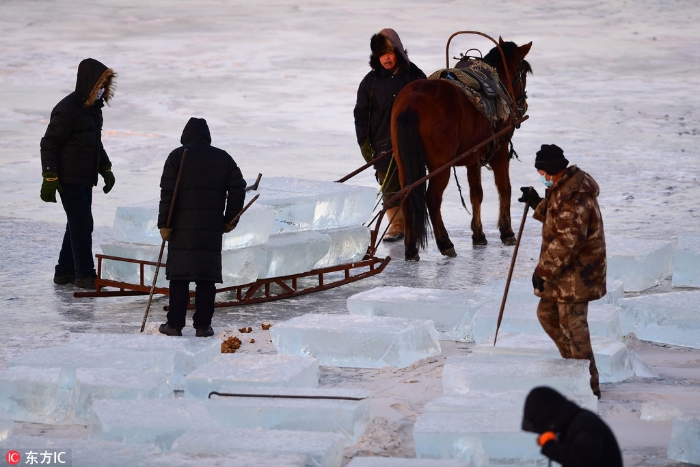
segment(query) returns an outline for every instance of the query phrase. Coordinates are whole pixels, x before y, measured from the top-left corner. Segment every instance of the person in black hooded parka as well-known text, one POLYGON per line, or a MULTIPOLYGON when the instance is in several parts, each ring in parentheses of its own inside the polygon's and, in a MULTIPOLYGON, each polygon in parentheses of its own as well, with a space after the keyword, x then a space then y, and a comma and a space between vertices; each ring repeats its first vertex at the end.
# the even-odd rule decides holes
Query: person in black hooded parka
POLYGON ((536 387, 528 394, 525 404, 522 425, 522 430, 540 434, 537 441, 542 448, 541 451, 544 456, 559 463, 564 467, 622 467, 622 457, 615 437, 611 430, 599 416, 588 410, 581 408, 550 387, 536 387))
POLYGON ((193 322, 198 337, 207 337, 214 334, 211 324, 214 309, 215 283, 222 283, 222 234, 233 229, 231 222, 244 205, 246 182, 232 157, 226 152, 211 145, 211 138, 208 126, 204 119, 190 118, 183 131, 181 138, 182 146, 171 152, 166 161, 161 179, 161 195, 159 207, 158 225, 163 239, 168 241, 168 254, 166 262, 166 276, 169 281, 169 309, 166 322, 160 326, 160 333, 179 336, 185 324, 186 311, 188 303, 189 283, 194 281, 196 285, 195 310, 193 322), (187 150, 170 227, 166 227, 176 181, 185 149, 187 150))

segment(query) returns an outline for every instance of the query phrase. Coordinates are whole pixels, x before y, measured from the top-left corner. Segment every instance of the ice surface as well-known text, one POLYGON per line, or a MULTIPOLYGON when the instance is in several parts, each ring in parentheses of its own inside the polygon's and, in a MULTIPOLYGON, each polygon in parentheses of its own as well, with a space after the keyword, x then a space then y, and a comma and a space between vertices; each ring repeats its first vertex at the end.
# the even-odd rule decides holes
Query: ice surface
MULTIPOLYGON (((508 332, 513 332, 533 334, 545 334, 543 329, 537 317, 537 302, 523 303, 515 303, 507 302, 504 312, 499 333, 508 332)), ((589 304, 588 317, 589 330, 591 335, 606 337, 613 340, 621 339, 620 320, 620 307, 609 305, 599 305, 589 304)), ((492 302, 479 307, 474 314, 473 335, 477 343, 493 342, 500 306, 492 302)))
POLYGON ((204 365, 188 375, 186 379, 185 396, 202 399, 206 399, 211 391, 224 392, 237 392, 248 389, 252 386, 311 388, 318 387, 319 365, 318 360, 311 358, 306 358, 293 355, 243 354, 222 354, 209 363, 204 365))
POLYGON ((613 237, 606 237, 607 265, 607 276, 609 280, 619 280, 623 282, 625 292, 639 292, 659 284, 666 278, 672 275, 673 267, 673 257, 674 251, 672 242, 661 240, 645 240, 637 238, 613 237))
MULTIPOLYGON (((125 206, 118 206, 114 222, 114 236, 117 241, 140 244, 161 245, 162 241, 157 224, 159 200, 158 199, 125 206)), ((275 212, 273 207, 262 204, 259 199, 242 215, 235 229, 223 236, 223 249, 229 249, 245 247, 264 243, 270 235, 275 220, 274 216, 275 212)), ((254 196, 256 192, 248 192, 247 198, 254 196)))
POLYGON ((255 255, 258 271, 258 278, 278 277, 292 275, 312 270, 317 262, 329 252, 331 239, 329 235, 313 231, 308 231, 285 234, 271 235, 267 243, 250 248, 255 255))
POLYGON ((403 287, 378 287, 350 296, 347 300, 347 308, 352 315, 384 316, 408 319, 431 319, 439 335, 440 340, 473 341, 472 328, 472 319, 478 304, 468 296, 467 291, 403 287))
POLYGON ((330 236, 330 246, 327 253, 314 265, 314 269, 321 268, 350 263, 362 260, 367 252, 370 240, 370 232, 368 228, 363 226, 354 226, 323 230, 319 232, 330 236))
POLYGON ((700 237, 696 234, 680 234, 677 241, 673 265, 672 287, 700 287, 700 237))
POLYGON ((75 381, 58 368, 39 368, 15 366, 0 372, 0 407, 2 413, 18 421, 53 424, 63 424, 72 422, 68 416, 71 393, 75 381))
POLYGON ((336 433, 232 428, 192 429, 175 441, 172 446, 173 451, 198 453, 227 453, 245 451, 278 454, 302 454, 306 455, 305 466, 312 467, 340 467, 342 460, 342 454, 345 437, 336 433))
POLYGON ((666 456, 670 459, 696 465, 700 464, 700 415, 696 414, 692 415, 686 415, 673 419, 670 439, 666 456))
MULTIPOLYGON (((15 435, 0 443, 0 452, 12 449, 16 450, 22 454, 25 461, 27 458, 25 453, 32 451, 36 453, 47 451, 51 453, 64 451, 66 454, 61 458, 66 464, 55 463, 50 465, 67 465, 73 467, 138 467, 143 459, 147 456, 158 453, 156 446, 130 444, 69 438, 57 438, 42 436, 15 435)), ((42 456, 37 457, 37 465, 41 465, 42 456)))
POLYGON ((257 395, 266 397, 223 397, 213 396, 205 402, 212 417, 223 427, 240 428, 255 428, 310 431, 326 431, 339 433, 346 437, 346 444, 354 444, 364 431, 370 420, 371 393, 367 391, 335 388, 247 388, 238 392, 247 396, 257 395), (294 396, 294 398, 274 397, 268 396, 294 396))
POLYGON ((535 441, 536 435, 522 431, 522 407, 516 411, 445 412, 429 412, 418 416, 414 428, 414 437, 416 456, 420 458, 455 458, 466 460, 483 459, 479 462, 470 465, 546 465, 535 441), (488 458, 488 464, 484 462, 484 456, 488 458))
POLYGON ((97 401, 93 404, 88 425, 88 438, 95 440, 114 441, 128 443, 149 443, 157 445, 160 450, 169 450, 173 442, 188 430, 216 426, 216 421, 211 418, 203 401, 183 398, 174 399, 141 400, 126 401, 122 400, 105 400, 97 401))
POLYGON ((162 335, 126 334, 100 334, 90 333, 78 335, 68 346, 73 347, 82 346, 86 352, 91 352, 97 347, 113 348, 134 351, 165 351, 173 353, 173 375, 172 379, 173 389, 184 389, 185 376, 199 367, 209 362, 215 357, 221 354, 220 340, 214 339, 204 339, 193 337, 184 337, 175 339, 162 335))
POLYGON ((347 465, 347 467, 472 467, 473 464, 469 464, 456 460, 419 459, 405 458, 373 457, 354 457, 347 465))
POLYGON ((440 354, 441 350, 437 332, 434 327, 432 321, 373 316, 316 314, 308 314, 277 324, 270 329, 271 338, 278 352, 318 358, 320 365, 331 366, 363 368, 379 368, 385 366, 404 368, 423 358, 440 354))
MULTIPOLYGON (((222 274, 223 284, 216 284, 220 287, 226 287, 245 284, 257 281, 258 269, 253 250, 249 248, 222 250, 222 274)), ((104 254, 112 256, 156 262, 160 251, 160 246, 120 242, 113 242, 101 245, 104 254)), ((103 260, 102 278, 138 284, 140 283, 140 268, 139 264, 110 260, 103 260)), ((146 265, 144 269, 144 278, 143 283, 148 286, 152 285, 155 267, 146 265)), ((162 266, 159 271, 157 286, 167 288, 169 283, 166 279, 165 267, 162 266)), ((165 264, 167 257, 167 246, 164 251, 161 263, 165 264)), ((194 282, 189 285, 193 291, 195 286, 194 282)))
MULTIPOLYGON (((528 356, 561 359, 560 354, 556 346, 549 336, 544 334, 501 333, 495 347, 491 344, 481 344, 472 348, 472 352, 496 356, 528 356)), ((634 376, 631 356, 626 347, 623 343, 598 336, 592 336, 591 340, 597 368, 599 373, 601 383, 607 383, 620 382, 634 376)))
POLYGON ((591 392, 590 383, 589 362, 585 360, 559 359, 528 357, 496 356, 481 354, 473 354, 465 356, 449 357, 444 365, 442 381, 444 394, 465 394, 475 390, 491 390, 495 391, 514 390, 530 390, 535 387, 544 385, 552 387, 568 397, 573 394, 586 394, 591 392))
POLYGON ((640 413, 640 419, 650 421, 670 421, 677 417, 681 417, 684 413, 679 409, 671 405, 657 402, 643 402, 640 413))
POLYGON ((634 333, 639 339, 700 349, 700 315, 697 310, 700 302, 700 291, 685 291, 681 292, 664 293, 627 298, 620 301, 621 310, 621 325, 623 333, 634 333))
POLYGON ((12 436, 14 427, 14 420, 10 418, 4 418, 9 415, 4 413, 0 418, 0 442, 12 436))
POLYGON ((139 465, 139 467, 221 467, 304 467, 307 456, 299 454, 276 455, 259 452, 240 452, 224 454, 187 453, 173 452, 147 455, 139 465))
POLYGON ((128 370, 120 370, 109 368, 77 368, 76 372, 75 401, 75 424, 87 424, 89 414, 94 401, 104 399, 123 399, 132 401, 136 399, 170 398, 174 394, 171 382, 171 374, 128 370))

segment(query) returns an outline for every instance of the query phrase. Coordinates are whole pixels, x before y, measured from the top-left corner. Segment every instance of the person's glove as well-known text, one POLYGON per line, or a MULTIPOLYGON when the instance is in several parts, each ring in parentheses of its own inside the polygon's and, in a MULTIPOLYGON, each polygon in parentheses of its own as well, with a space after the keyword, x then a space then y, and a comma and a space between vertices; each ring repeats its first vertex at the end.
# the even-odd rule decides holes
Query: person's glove
POLYGON ((115 183, 115 176, 111 170, 111 166, 101 166, 99 173, 103 177, 105 184, 103 190, 105 194, 109 193, 113 187, 115 183))
POLYGON ((556 439, 556 435, 553 431, 548 431, 543 433, 537 438, 537 441, 538 445, 542 447, 547 443, 551 441, 555 441, 556 439))
POLYGON ((376 152, 372 146, 369 139, 370 138, 366 138, 360 148, 363 157, 367 163, 371 162, 376 154, 376 152))
POLYGON ((544 292, 544 284, 545 280, 540 277, 535 273, 533 273, 532 280, 533 287, 541 292, 544 292))
POLYGON ((224 233, 228 233, 235 229, 237 223, 235 224, 224 223, 224 228, 223 226, 224 232, 224 233))
POLYGON ((538 205, 542 199, 534 188, 530 187, 521 187, 522 195, 518 200, 519 202, 526 203, 533 209, 536 209, 538 205))
POLYGON ((57 203, 56 195, 56 191, 62 194, 64 190, 59 181, 57 173, 53 172, 42 172, 43 181, 40 192, 40 198, 45 202, 50 202, 57 203))
POLYGON ((159 230, 161 238, 165 241, 169 241, 171 239, 172 235, 172 228, 160 228, 159 230))

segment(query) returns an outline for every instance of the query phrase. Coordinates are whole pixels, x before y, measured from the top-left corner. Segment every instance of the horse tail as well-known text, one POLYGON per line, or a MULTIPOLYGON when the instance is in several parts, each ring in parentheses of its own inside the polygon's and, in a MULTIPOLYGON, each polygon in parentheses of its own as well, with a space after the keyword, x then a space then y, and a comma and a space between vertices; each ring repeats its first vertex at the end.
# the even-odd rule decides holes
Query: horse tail
MULTIPOLYGON (((402 112, 396 117, 398 158, 403 169, 405 187, 426 176, 426 160, 422 140, 418 130, 419 118, 418 112, 409 108, 402 112)), ((406 199, 409 215, 407 221, 416 241, 420 248, 425 248, 427 244, 428 222, 428 215, 426 199, 426 182, 410 191, 406 199)))

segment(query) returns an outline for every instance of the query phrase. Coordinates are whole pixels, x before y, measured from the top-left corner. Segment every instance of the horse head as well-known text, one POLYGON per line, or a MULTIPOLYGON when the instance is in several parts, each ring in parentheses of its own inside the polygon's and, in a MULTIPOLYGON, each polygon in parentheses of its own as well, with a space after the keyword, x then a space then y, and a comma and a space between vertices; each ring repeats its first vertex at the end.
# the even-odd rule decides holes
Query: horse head
POLYGON ((507 82, 505 87, 509 93, 513 93, 512 97, 518 108, 519 117, 523 116, 527 110, 526 78, 528 73, 532 73, 532 69, 529 63, 525 59, 532 45, 532 42, 518 47, 514 42, 504 41, 499 36, 499 45, 503 53, 507 67, 507 73, 498 47, 492 48, 483 60, 496 68, 502 81, 505 81, 509 75, 511 80, 510 87, 507 82))

